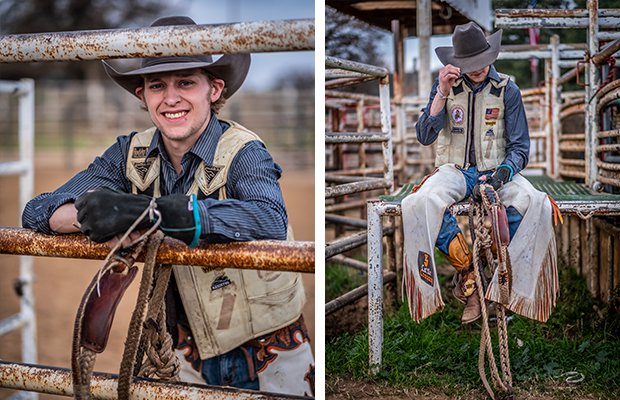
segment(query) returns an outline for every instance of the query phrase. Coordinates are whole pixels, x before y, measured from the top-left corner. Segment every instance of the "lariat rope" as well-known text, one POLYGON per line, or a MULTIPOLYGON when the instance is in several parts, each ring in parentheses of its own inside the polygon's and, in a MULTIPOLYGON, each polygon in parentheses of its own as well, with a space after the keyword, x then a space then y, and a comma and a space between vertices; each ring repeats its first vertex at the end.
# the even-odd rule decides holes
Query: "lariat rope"
POLYGON ((474 240, 473 251, 475 283, 477 288, 477 296, 479 296, 482 318, 480 349, 478 360, 478 370, 484 386, 491 398, 496 399, 495 395, 486 377, 485 364, 485 355, 487 356, 491 377, 495 386, 508 396, 512 396, 512 378, 509 358, 507 325, 504 304, 508 304, 510 296, 511 284, 511 276, 510 263, 506 246, 501 243, 499 232, 497 209, 492 203, 499 205, 499 197, 491 185, 481 184, 480 188, 482 203, 472 202, 469 216, 474 240), (496 267, 497 271, 500 296, 500 303, 496 303, 496 313, 498 329, 500 364, 503 380, 500 376, 493 351, 489 327, 488 311, 484 291, 481 260, 482 256, 486 257, 487 265, 496 267), (485 216, 487 212, 491 218, 491 226, 496 242, 496 248, 497 258, 493 257, 491 232, 485 223, 485 216), (491 201, 487 195, 493 196, 491 201))
POLYGON ((78 309, 75 322, 72 349, 72 371, 74 399, 90 399, 90 384, 97 352, 82 346, 82 324, 89 298, 95 294, 100 297, 100 280, 108 273, 128 274, 133 267, 135 261, 146 247, 145 263, 136 304, 129 327, 119 374, 118 399, 128 399, 132 377, 137 373, 141 376, 152 377, 156 375, 161 379, 170 380, 178 380, 179 362, 172 349, 172 340, 165 326, 165 294, 172 266, 160 266, 156 271, 155 262, 159 247, 165 235, 157 230, 161 222, 161 216, 153 199, 147 208, 128 229, 104 260, 104 266, 100 269, 87 288, 78 309), (155 221, 154 225, 137 239, 131 242, 128 247, 135 246, 127 257, 121 257, 116 254, 123 242, 148 215, 150 221, 155 221), (142 359, 146 353, 147 358, 143 364, 142 359))

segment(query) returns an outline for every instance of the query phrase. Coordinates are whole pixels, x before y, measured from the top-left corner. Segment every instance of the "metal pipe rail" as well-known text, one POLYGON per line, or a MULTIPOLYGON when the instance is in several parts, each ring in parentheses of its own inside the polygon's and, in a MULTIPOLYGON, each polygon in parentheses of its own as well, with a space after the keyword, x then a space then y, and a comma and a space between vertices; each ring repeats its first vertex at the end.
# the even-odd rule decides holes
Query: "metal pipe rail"
MULTIPOLYGON (((296 242, 271 240, 220 244, 208 244, 195 248, 189 248, 180 241, 166 237, 161 246, 156 259, 156 263, 198 266, 216 268, 239 268, 314 273, 314 242, 296 242)), ((54 257, 103 260, 110 251, 107 245, 94 243, 82 234, 58 235, 47 235, 20 228, 0 228, 0 254, 28 255, 54 257)), ((143 262, 142 256, 138 261, 143 262)))
POLYGON ((8 35, 0 37, 0 62, 9 63, 37 61, 76 61, 112 58, 133 58, 175 56, 188 56, 200 54, 229 54, 247 52, 301 51, 314 49, 315 24, 313 19, 252 22, 244 22, 231 24, 145 27, 144 28, 43 33, 8 35))
MULTIPOLYGON (((364 284, 332 300, 325 305, 325 316, 329 315, 343 308, 347 305, 351 304, 363 297, 368 295, 368 284, 364 284)), ((396 280, 397 275, 393 272, 388 272, 383 275, 383 283, 384 285, 391 282, 396 280)))
MULTIPOLYGON (((130 390, 130 398, 136 400, 174 400, 206 398, 220 400, 261 400, 308 399, 303 397, 297 396, 268 393, 225 387, 221 387, 175 382, 165 382, 153 379, 133 378, 130 390)), ((69 369, 8 362, 0 361, 0 387, 71 397, 74 395, 71 374, 69 369)), ((118 376, 113 374, 107 374, 95 372, 92 377, 91 388, 93 399, 112 400, 117 398, 118 376)))
MULTIPOLYGON (((584 9, 574 10, 546 9, 497 9, 495 13, 495 24, 496 28, 534 28, 538 27, 551 28, 588 28, 589 24, 589 11, 584 9)), ((606 29, 616 29, 620 24, 620 11, 613 9, 600 9, 598 12, 599 27, 606 29)))

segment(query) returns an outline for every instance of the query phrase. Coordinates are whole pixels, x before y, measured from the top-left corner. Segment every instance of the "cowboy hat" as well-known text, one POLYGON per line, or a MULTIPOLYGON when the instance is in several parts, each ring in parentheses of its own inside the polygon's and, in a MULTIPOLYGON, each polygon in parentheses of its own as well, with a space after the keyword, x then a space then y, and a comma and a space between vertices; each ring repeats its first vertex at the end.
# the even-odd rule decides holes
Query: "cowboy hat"
POLYGON ((453 34, 452 39, 453 46, 447 46, 437 47, 435 51, 439 59, 444 65, 451 64, 461 69, 461 73, 467 73, 479 70, 493 63, 497 58, 500 48, 502 32, 501 29, 491 35, 486 37, 480 27, 473 22, 462 25, 457 25, 453 34))
MULTIPOLYGON (((250 54, 241 53, 221 56, 215 63, 211 55, 182 56, 176 57, 171 56, 158 58, 128 59, 104 60, 103 64, 106 72, 115 82, 135 96, 135 89, 143 84, 143 75, 189 69, 200 68, 205 70, 213 77, 224 80, 226 89, 223 97, 228 98, 238 90, 247 76, 250 64, 250 54)), ((197 25, 191 18, 182 16, 175 16, 161 18, 152 23, 151 27, 160 26, 189 25, 197 25)))

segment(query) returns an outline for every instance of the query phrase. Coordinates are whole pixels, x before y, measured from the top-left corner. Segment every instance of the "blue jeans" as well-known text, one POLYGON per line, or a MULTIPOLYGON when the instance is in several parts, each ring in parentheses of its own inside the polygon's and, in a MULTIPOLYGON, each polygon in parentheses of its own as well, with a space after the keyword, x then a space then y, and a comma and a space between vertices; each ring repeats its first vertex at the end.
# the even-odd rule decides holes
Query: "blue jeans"
MULTIPOLYGON (((202 375, 208 385, 213 385, 238 387, 236 388, 259 390, 259 381, 256 374, 252 380, 249 373, 249 366, 243 351, 238 347, 226 353, 202 361, 202 375)), ((254 359, 254 349, 250 346, 244 346, 250 357, 254 359)))
MULTIPOLYGON (((450 243, 461 231, 457 223, 456 219, 449 210, 446 210, 443 217, 443 221, 436 242, 436 247, 446 254, 448 254, 448 248, 450 243)), ((461 170, 466 182, 466 198, 470 197, 473 191, 473 187, 478 183, 480 176, 489 176, 494 171, 485 171, 479 172, 476 166, 472 166, 465 170, 461 170)), ((512 239, 523 217, 519 213, 514 207, 507 207, 506 212, 509 225, 510 239, 512 239)))

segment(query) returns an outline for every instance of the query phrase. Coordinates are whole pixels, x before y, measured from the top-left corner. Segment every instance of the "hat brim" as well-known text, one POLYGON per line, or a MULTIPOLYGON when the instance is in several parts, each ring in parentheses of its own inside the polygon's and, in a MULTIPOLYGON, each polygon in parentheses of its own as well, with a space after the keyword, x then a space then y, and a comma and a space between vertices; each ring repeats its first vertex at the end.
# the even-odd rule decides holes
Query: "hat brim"
POLYGON ((141 68, 141 59, 124 59, 104 60, 103 63, 106 73, 120 86, 135 96, 135 89, 143 84, 143 75, 153 74, 199 68, 206 70, 211 75, 224 81, 226 90, 224 97, 229 98, 238 90, 243 83, 248 73, 251 61, 251 54, 243 53, 224 55, 214 62, 166 62, 141 68))
POLYGON ((454 48, 451 46, 447 46, 437 47, 435 50, 436 54, 443 65, 451 64, 461 69, 461 73, 467 73, 477 71, 485 67, 494 63, 498 56, 500 50, 502 34, 502 29, 486 37, 489 46, 485 51, 470 57, 455 57, 454 52, 454 48))

